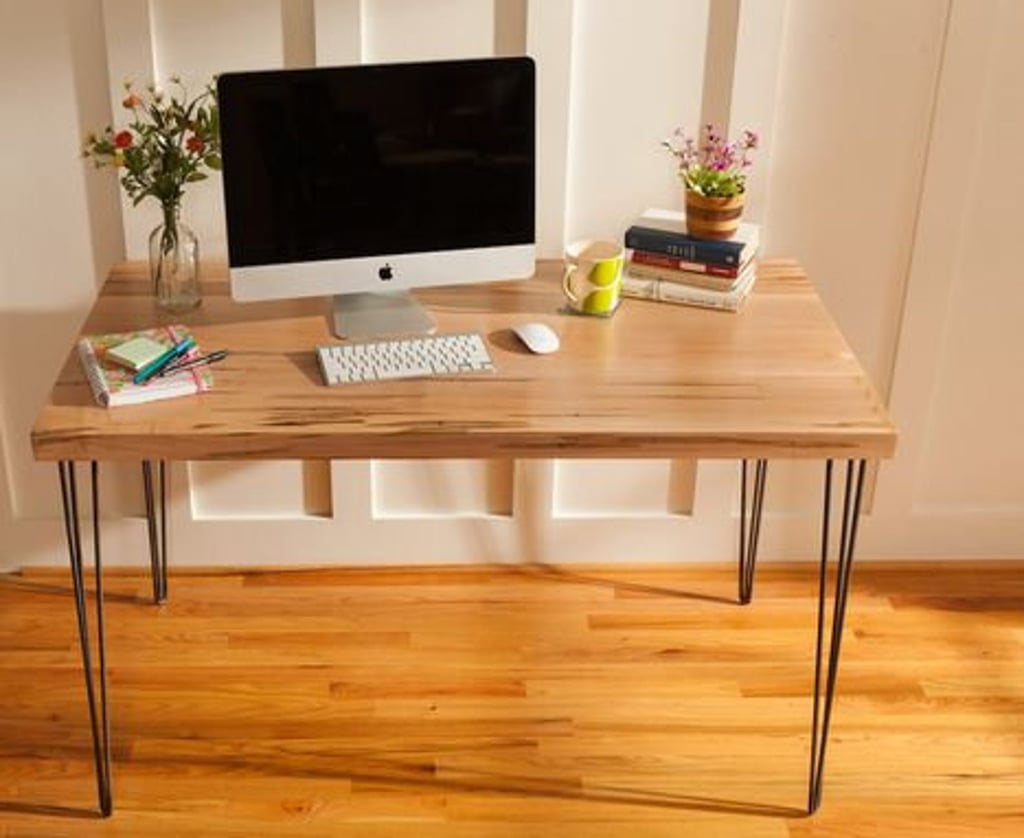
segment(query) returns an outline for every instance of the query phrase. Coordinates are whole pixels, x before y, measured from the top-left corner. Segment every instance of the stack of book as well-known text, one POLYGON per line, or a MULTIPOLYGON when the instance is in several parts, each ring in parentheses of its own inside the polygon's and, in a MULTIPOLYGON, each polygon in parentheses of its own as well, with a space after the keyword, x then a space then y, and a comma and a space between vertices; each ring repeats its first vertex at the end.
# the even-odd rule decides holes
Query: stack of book
POLYGON ((727 240, 702 239, 687 234, 684 213, 667 210, 649 209, 625 233, 625 246, 632 250, 623 279, 623 295, 633 297, 731 311, 737 311, 751 291, 756 280, 755 256, 759 243, 759 227, 751 223, 741 223, 735 235, 727 240))

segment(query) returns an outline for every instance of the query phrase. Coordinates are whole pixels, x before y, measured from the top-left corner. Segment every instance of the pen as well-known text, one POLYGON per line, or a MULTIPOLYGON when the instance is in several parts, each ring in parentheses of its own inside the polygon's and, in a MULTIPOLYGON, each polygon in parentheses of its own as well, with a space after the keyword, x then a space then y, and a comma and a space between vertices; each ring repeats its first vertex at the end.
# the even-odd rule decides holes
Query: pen
POLYGON ((133 383, 138 384, 144 383, 154 376, 168 364, 185 353, 195 345, 193 337, 188 337, 168 350, 149 364, 138 371, 133 377, 133 383))
POLYGON ((156 374, 161 377, 197 367, 209 365, 222 360, 227 357, 228 353, 226 350, 218 350, 207 355, 195 358, 168 364, 156 374))

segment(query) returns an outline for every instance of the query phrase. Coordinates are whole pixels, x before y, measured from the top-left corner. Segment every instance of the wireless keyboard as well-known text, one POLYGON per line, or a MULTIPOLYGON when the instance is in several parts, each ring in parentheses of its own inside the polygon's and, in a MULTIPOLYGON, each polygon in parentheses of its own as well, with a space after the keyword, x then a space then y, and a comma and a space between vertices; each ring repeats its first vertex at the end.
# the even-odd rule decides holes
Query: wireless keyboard
POLYGON ((324 383, 329 386, 352 383, 426 377, 446 376, 493 371, 494 367, 489 353, 481 335, 477 333, 441 334, 421 337, 386 340, 361 341, 318 347, 317 354, 324 383))

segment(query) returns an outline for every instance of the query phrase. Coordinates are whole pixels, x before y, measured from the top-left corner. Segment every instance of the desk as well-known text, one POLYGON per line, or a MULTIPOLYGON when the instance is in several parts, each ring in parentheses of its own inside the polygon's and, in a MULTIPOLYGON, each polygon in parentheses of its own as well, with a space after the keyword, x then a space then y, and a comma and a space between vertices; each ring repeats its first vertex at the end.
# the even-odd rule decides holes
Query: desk
POLYGON ((413 380, 331 388, 322 386, 313 348, 331 341, 324 299, 237 304, 231 300, 224 269, 209 271, 202 308, 180 319, 154 313, 143 264, 128 264, 114 269, 84 326, 83 333, 123 331, 178 319, 191 325, 202 347, 229 349, 230 358, 215 368, 215 389, 200 396, 108 410, 96 406, 72 351, 32 431, 35 458, 58 463, 91 723, 101 813, 112 812, 97 484, 100 460, 142 461, 156 602, 167 596, 163 461, 262 459, 669 457, 742 460, 738 601, 750 601, 768 459, 815 459, 825 461, 817 647, 807 811, 818 808, 866 460, 893 456, 897 433, 872 386, 798 264, 779 260, 762 264, 756 289, 739 315, 630 300, 610 320, 561 314, 558 263, 539 263, 535 280, 437 289, 418 293, 443 331, 481 331, 491 347, 498 372, 490 377, 413 380), (96 590, 94 610, 96 661, 94 666, 84 583, 75 462, 89 461, 96 590), (520 349, 507 327, 523 320, 547 321, 559 332, 563 348, 553 356, 533 356, 520 349), (838 544, 831 549, 833 461, 846 460, 838 544), (831 552, 838 554, 830 620, 827 616, 826 566, 831 552))

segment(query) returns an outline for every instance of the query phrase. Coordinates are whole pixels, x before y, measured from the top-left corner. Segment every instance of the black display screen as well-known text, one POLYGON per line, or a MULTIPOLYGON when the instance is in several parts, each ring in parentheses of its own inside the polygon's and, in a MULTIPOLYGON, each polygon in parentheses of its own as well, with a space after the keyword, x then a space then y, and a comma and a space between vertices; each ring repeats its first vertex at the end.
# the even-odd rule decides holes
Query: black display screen
POLYGON ((534 64, 527 57, 224 74, 218 81, 224 183, 230 265, 237 267, 525 244, 534 242, 535 110, 534 64))

